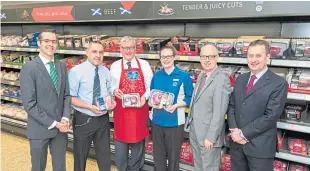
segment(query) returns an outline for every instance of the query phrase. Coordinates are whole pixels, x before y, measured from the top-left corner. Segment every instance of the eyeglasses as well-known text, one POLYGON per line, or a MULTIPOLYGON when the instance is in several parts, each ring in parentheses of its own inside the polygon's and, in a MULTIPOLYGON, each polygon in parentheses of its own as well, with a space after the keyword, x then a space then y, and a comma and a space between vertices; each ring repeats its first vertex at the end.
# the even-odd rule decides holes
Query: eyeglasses
POLYGON ((201 55, 200 58, 202 60, 208 60, 206 59, 210 60, 214 60, 218 55, 207 55, 209 56, 205 55, 201 55))
POLYGON ((121 46, 121 48, 128 51, 133 50, 137 47, 134 46, 130 47, 125 47, 121 46))
POLYGON ((45 39, 40 39, 40 41, 43 41, 45 43, 50 43, 51 42, 53 44, 57 44, 57 40, 53 40, 45 39))
POLYGON ((175 56, 173 55, 170 55, 166 56, 160 56, 160 59, 163 60, 167 59, 171 59, 175 56))

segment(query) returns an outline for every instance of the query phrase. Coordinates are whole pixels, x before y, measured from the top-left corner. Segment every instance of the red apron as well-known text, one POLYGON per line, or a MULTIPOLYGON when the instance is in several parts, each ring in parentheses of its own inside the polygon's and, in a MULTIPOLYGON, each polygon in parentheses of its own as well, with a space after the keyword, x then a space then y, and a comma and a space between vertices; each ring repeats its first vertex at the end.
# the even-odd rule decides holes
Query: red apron
MULTIPOLYGON (((116 98, 116 106, 114 110, 114 136, 115 140, 121 141, 127 143, 135 143, 139 142, 149 136, 149 130, 147 126, 147 122, 149 115, 149 108, 147 103, 141 108, 123 108, 121 99, 116 98)), ((119 88, 124 94, 133 93, 139 93, 141 97, 146 91, 143 73, 142 72, 139 61, 135 58, 138 64, 138 68, 132 68, 125 70, 123 64, 123 59, 121 63, 122 69, 120 81, 119 88), (138 73, 136 79, 131 79, 127 76, 129 72, 134 72, 138 73)))

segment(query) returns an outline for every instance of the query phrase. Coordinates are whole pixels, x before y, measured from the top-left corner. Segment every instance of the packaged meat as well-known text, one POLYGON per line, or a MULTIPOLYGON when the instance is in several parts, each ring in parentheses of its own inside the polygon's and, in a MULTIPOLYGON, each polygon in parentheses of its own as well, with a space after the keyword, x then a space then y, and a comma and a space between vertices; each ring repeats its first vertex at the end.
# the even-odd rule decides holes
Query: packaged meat
POLYGON ((278 145, 278 149, 280 153, 283 149, 283 141, 285 133, 286 132, 282 133, 282 131, 278 129, 277 131, 278 145))
POLYGON ((243 36, 239 37, 236 41, 235 45, 236 55, 240 57, 247 57, 247 53, 249 44, 253 41, 255 40, 262 39, 265 37, 263 36, 243 36))
POLYGON ((145 43, 145 52, 148 53, 153 53, 158 54, 160 53, 160 49, 166 45, 171 39, 172 38, 155 38, 150 40, 146 42, 145 43))
POLYGON ((292 163, 291 165, 290 163, 289 170, 290 171, 309 171, 309 170, 308 166, 300 164, 292 163))
POLYGON ((290 68, 286 77, 289 85, 289 92, 292 92, 306 94, 310 94, 310 70, 304 69, 302 69, 290 68))
POLYGON ((141 54, 145 53, 145 48, 144 50, 145 46, 145 43, 150 40, 152 39, 150 38, 135 38, 136 40, 136 52, 137 54, 141 54))
POLYGON ((290 39, 263 39, 268 42, 269 42, 270 46, 270 52, 271 58, 280 59, 286 59, 289 55, 289 53, 290 39))
POLYGON ((74 48, 77 50, 82 50, 83 48, 82 40, 84 36, 87 36, 85 35, 81 36, 74 36, 73 38, 74 44, 74 48))
POLYGON ((231 166, 231 162, 230 155, 228 154, 226 154, 222 156, 221 161, 221 168, 225 169, 225 170, 229 169, 230 171, 231 166))
POLYGON ((302 121, 303 116, 301 115, 305 115, 304 111, 308 110, 307 109, 307 105, 300 105, 290 104, 286 104, 285 107, 285 115, 287 120, 300 121, 302 121))
POLYGON ((192 79, 193 83, 196 83, 197 80, 200 73, 201 73, 201 69, 197 68, 194 68, 189 71, 190 73, 190 75, 192 79))
POLYGON ((301 139, 295 138, 289 138, 288 141, 289 149, 291 153, 301 155, 307 155, 307 145, 305 141, 301 139))
POLYGON ((122 97, 122 104, 123 108, 137 107, 140 106, 140 95, 137 93, 131 93, 129 94, 124 94, 122 97))
POLYGON ((221 41, 221 39, 215 38, 203 38, 205 39, 201 39, 199 42, 199 54, 201 50, 201 49, 204 45, 211 44, 215 45, 216 47, 217 45, 217 43, 221 41))
POLYGON ((192 38, 184 36, 185 37, 177 36, 175 37, 173 37, 170 42, 167 43, 168 46, 174 46, 177 52, 177 55, 195 56, 198 56, 198 51, 199 47, 198 43, 200 39, 198 38, 192 38))
POLYGON ((152 106, 156 106, 156 107, 161 109, 163 108, 167 108, 173 105, 174 99, 174 94, 167 92, 162 91, 154 89, 150 91, 152 92, 151 93, 149 101, 149 105, 152 106))
POLYGON ((236 40, 237 39, 221 39, 221 40, 217 42, 216 46, 218 50, 219 54, 219 56, 226 57, 230 57, 234 55, 234 47, 236 40))
POLYGON ((58 36, 58 45, 60 49, 65 49, 66 47, 66 41, 64 40, 66 40, 65 37, 66 36, 58 36))
POLYGON ((292 46, 293 56, 296 57, 297 60, 310 60, 310 39, 292 39, 292 46))
POLYGON ((66 35, 65 38, 65 49, 71 49, 69 50, 74 49, 74 41, 73 37, 75 36, 70 35, 66 35))
POLYGON ((180 160, 184 162, 189 164, 193 164, 193 155, 191 147, 189 142, 184 142, 181 147, 180 158, 180 160))
POLYGON ((145 151, 148 153, 152 153, 153 151, 153 143, 154 142, 150 141, 146 144, 145 151))
POLYGON ((287 162, 285 162, 278 160, 274 160, 274 167, 273 165, 274 170, 272 171, 287 171, 287 162))

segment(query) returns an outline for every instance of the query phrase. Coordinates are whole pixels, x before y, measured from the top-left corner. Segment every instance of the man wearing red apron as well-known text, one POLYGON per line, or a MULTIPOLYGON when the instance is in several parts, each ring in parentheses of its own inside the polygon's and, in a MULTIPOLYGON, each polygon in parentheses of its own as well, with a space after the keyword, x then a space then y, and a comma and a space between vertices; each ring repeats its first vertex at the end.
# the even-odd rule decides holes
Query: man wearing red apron
POLYGON ((118 169, 118 171, 137 171, 141 170, 144 164, 145 138, 149 136, 149 131, 147 124, 149 113, 149 108, 146 102, 150 93, 150 84, 153 74, 150 66, 148 62, 135 57, 136 46, 135 39, 126 36, 121 39, 121 43, 120 50, 123 58, 113 63, 110 70, 112 77, 112 89, 115 96, 117 105, 114 111, 114 127, 115 149, 116 157, 115 161, 118 169), (138 107, 123 107, 122 100, 123 95, 129 94, 134 93, 139 94, 140 104, 138 107), (131 157, 129 161, 128 159, 129 147, 131 147, 131 157))

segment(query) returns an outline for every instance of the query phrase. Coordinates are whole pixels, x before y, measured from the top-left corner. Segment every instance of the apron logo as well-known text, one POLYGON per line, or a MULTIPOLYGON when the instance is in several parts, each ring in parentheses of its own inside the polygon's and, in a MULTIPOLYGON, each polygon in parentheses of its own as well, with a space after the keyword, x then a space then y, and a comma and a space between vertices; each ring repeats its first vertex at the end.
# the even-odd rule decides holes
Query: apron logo
POLYGON ((129 73, 128 71, 126 75, 129 80, 137 80, 138 78, 138 72, 136 71, 130 71, 129 73))
POLYGON ((177 82, 173 82, 173 86, 177 86, 177 82))

